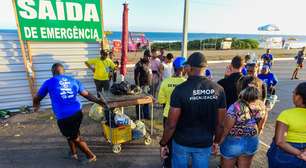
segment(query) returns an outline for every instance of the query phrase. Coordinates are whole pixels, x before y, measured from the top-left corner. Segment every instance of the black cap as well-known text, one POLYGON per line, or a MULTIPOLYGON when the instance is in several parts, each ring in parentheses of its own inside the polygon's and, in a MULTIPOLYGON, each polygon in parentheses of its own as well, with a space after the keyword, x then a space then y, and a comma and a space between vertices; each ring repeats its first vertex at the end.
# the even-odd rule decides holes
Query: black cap
POLYGON ((198 52, 194 52, 194 53, 190 55, 186 63, 187 64, 191 66, 191 67, 195 67, 202 68, 207 66, 207 60, 206 58, 202 53, 198 52))

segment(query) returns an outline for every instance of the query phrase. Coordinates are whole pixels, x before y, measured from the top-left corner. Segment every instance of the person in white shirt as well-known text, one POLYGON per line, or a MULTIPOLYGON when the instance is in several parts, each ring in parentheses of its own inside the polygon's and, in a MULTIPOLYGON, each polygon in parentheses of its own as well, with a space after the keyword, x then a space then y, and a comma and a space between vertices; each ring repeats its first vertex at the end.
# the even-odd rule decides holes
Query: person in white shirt
POLYGON ((174 57, 172 53, 168 53, 165 60, 164 61, 160 66, 160 71, 162 76, 162 80, 166 79, 167 78, 172 76, 173 72, 173 59, 174 57))

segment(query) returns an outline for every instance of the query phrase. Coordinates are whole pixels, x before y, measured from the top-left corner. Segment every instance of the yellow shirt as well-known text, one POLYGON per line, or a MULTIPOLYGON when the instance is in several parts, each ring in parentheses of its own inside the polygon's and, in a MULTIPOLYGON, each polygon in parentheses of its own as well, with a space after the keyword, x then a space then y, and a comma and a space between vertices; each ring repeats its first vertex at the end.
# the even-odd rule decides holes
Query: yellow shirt
POLYGON ((286 141, 288 142, 297 143, 306 143, 306 108, 293 108, 284 111, 278 116, 277 121, 279 121, 287 125, 288 127, 288 132, 286 137, 286 141))
POLYGON ((107 58, 104 60, 102 61, 99 56, 98 58, 89 59, 87 62, 89 64, 94 66, 95 70, 94 75, 94 79, 99 80, 109 80, 109 77, 110 69, 114 69, 115 67, 115 65, 111 59, 107 58))
POLYGON ((158 102, 161 104, 166 104, 163 115, 164 117, 168 117, 168 115, 170 108, 170 101, 171 95, 173 91, 176 86, 182 83, 187 80, 183 77, 170 77, 163 80, 163 82, 161 84, 158 96, 158 102))

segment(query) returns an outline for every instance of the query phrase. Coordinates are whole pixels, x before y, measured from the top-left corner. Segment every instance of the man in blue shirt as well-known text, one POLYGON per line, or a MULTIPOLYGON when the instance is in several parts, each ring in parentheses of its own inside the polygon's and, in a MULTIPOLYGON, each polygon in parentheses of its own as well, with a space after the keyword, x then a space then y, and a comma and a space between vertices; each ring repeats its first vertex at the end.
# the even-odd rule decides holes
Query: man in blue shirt
POLYGON ((269 66, 267 65, 265 65, 262 67, 261 74, 258 75, 259 80, 260 79, 266 84, 268 93, 270 95, 275 95, 275 89, 276 91, 275 87, 278 82, 278 80, 276 76, 271 72, 270 71, 269 66))
POLYGON ((83 115, 82 112, 82 105, 77 95, 79 94, 88 100, 99 104, 104 105, 102 101, 97 99, 97 98, 84 89, 83 85, 77 80, 69 76, 64 75, 64 69, 63 65, 59 63, 55 63, 52 67, 52 71, 53 77, 44 82, 43 84, 34 98, 33 101, 34 112, 37 112, 39 109, 41 100, 48 94, 49 94, 51 100, 52 108, 57 120, 58 126, 62 134, 67 138, 71 151, 71 159, 78 159, 77 151, 77 147, 83 152, 85 153, 88 159, 87 161, 88 163, 96 161, 96 157, 88 147, 86 143, 80 136, 80 127, 82 120, 83 115))
POLYGON ((272 50, 268 49, 267 49, 265 54, 262 55, 261 59, 263 60, 264 64, 264 65, 268 65, 270 69, 272 68, 273 60, 273 55, 269 52, 272 50))

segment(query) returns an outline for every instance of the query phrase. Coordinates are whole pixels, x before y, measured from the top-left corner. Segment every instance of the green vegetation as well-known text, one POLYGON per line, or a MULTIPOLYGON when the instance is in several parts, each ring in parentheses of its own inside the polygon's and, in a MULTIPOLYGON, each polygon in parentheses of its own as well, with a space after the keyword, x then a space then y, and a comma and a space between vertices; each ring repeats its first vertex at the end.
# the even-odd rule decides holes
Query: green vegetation
POLYGON ((257 40, 251 39, 233 39, 232 48, 233 49, 258 49, 259 45, 259 42, 257 40))
MULTIPOLYGON (((199 40, 189 41, 188 44, 188 50, 194 50, 213 49, 221 49, 221 43, 222 43, 224 39, 222 38, 218 38, 220 39, 213 39, 199 40)), ((233 38, 232 40, 232 44, 231 48, 234 49, 258 49, 259 45, 259 43, 257 40, 251 39, 241 39, 233 38)), ((151 46, 151 48, 164 48, 171 51, 180 50, 181 48, 181 43, 179 42, 167 42, 163 43, 153 43, 151 46)))

